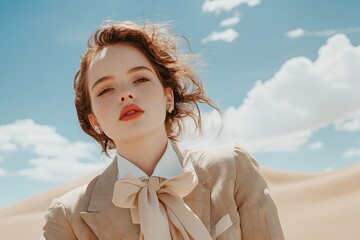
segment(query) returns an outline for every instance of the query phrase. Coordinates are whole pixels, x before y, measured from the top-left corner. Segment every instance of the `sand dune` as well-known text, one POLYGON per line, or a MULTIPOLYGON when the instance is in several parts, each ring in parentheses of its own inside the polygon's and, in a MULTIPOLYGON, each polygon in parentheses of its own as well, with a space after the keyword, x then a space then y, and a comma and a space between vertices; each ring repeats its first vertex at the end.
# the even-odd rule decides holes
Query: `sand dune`
MULTIPOLYGON (((291 240, 356 240, 360 239, 360 164, 356 164, 348 167, 330 172, 315 174, 293 173, 262 167, 262 172, 269 184, 272 195, 278 207, 280 218, 282 224, 286 239, 291 240)), ((39 239, 44 221, 44 215, 52 199, 74 188, 86 183, 98 173, 94 173, 81 179, 70 182, 21 202, 0 210, 0 239, 12 240, 27 239, 39 239)))

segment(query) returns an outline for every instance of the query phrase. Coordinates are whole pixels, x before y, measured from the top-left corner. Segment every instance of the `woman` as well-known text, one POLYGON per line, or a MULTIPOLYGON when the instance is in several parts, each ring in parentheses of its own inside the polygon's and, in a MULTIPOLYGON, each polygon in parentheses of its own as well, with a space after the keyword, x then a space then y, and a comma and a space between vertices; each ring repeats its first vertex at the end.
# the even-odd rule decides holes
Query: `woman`
POLYGON ((221 146, 193 152, 179 149, 176 143, 185 129, 182 120, 189 117, 193 120, 197 129, 201 132, 201 117, 197 103, 205 103, 218 110, 214 103, 205 96, 203 86, 189 63, 189 56, 180 54, 176 47, 176 38, 165 26, 147 23, 143 26, 130 22, 122 22, 104 26, 98 29, 89 40, 87 50, 81 61, 81 65, 74 79, 75 103, 80 124, 83 130, 100 144, 106 154, 110 148, 116 150, 116 156, 107 169, 88 184, 72 191, 54 200, 51 205, 47 214, 43 234, 43 239, 143 239, 147 240, 170 239, 244 239, 284 239, 275 205, 271 197, 266 183, 259 172, 257 163, 252 156, 239 146, 221 146))

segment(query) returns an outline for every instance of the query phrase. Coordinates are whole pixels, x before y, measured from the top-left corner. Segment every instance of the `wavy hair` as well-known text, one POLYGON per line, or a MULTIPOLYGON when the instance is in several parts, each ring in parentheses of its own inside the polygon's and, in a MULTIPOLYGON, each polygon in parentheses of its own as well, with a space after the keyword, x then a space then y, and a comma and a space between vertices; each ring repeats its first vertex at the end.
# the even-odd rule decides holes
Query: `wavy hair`
POLYGON ((193 120, 198 133, 202 134, 202 126, 200 109, 198 103, 204 103, 215 109, 221 115, 220 110, 213 101, 206 96, 203 84, 193 68, 191 66, 197 58, 195 54, 186 54, 180 51, 177 46, 179 42, 180 38, 173 33, 166 24, 152 24, 147 22, 142 25, 127 21, 125 22, 115 22, 105 25, 99 27, 88 40, 86 52, 82 55, 80 66, 74 77, 75 105, 79 122, 81 127, 85 132, 96 140, 102 146, 102 151, 108 154, 107 150, 115 147, 113 140, 108 137, 105 133, 97 133, 92 127, 87 116, 92 113, 90 96, 88 90, 88 86, 87 73, 90 61, 95 54, 110 45, 117 44, 124 44, 132 46, 143 52, 154 68, 164 88, 171 88, 174 94, 174 108, 172 112, 166 114, 165 126, 168 137, 174 141, 179 140, 185 128, 183 119, 189 117, 193 120))

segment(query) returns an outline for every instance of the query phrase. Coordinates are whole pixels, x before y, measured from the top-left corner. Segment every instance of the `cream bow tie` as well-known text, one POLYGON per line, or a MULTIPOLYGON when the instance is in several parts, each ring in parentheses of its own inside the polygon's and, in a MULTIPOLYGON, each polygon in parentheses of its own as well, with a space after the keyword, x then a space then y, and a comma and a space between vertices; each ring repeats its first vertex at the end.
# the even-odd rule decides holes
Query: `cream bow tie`
POLYGON ((112 200, 115 206, 125 208, 130 208, 133 223, 140 224, 141 234, 139 239, 152 240, 189 240, 193 239, 198 240, 208 240, 212 239, 208 231, 201 221, 184 202, 182 198, 187 195, 195 188, 198 183, 197 175, 194 172, 188 171, 161 182, 158 177, 153 177, 148 178, 143 182, 137 178, 130 174, 115 183, 113 198, 112 200))

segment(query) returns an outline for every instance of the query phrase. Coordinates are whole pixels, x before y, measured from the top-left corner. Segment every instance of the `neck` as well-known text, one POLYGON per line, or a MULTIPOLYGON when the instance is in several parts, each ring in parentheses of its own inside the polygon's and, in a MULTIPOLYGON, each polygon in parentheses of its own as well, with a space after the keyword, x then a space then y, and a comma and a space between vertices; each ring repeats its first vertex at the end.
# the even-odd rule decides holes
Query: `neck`
POLYGON ((150 135, 126 142, 117 142, 116 147, 119 154, 125 158, 130 161, 144 172, 149 176, 151 176, 157 164, 161 158, 164 153, 166 149, 168 139, 165 131, 165 134, 157 134, 160 136, 155 137, 151 133, 150 135))

